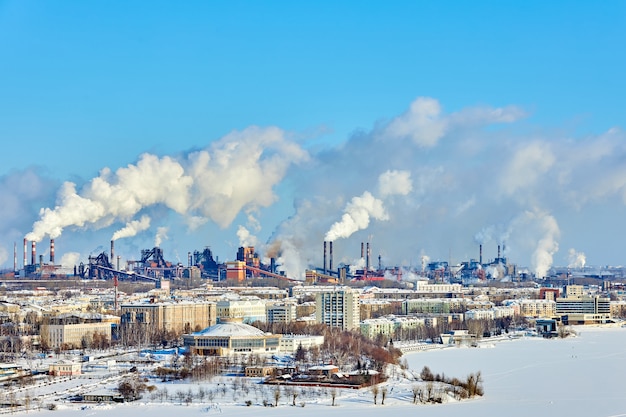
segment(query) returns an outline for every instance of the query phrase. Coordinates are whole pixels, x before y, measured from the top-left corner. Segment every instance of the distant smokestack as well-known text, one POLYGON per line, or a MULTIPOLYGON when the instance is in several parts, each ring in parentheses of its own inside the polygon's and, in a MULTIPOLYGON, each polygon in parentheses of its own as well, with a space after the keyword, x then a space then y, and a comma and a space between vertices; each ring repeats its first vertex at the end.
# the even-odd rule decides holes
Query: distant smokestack
POLYGON ((497 250, 497 258, 500 259, 501 255, 500 249, 500 245, 498 245, 497 250))
POLYGON ((24 269, 27 265, 27 240, 25 237, 23 240, 23 263, 24 269))
POLYGON ((121 256, 118 255, 117 258, 117 268, 115 268, 119 271, 120 270, 120 266, 121 256))
POLYGON ((188 252, 188 267, 191 267, 192 265, 192 256, 191 252, 188 252))
POLYGON ((18 271, 17 270, 17 249, 16 242, 14 242, 14 272, 18 271))
POLYGON ((275 273, 276 273, 276 258, 272 257, 270 259, 270 272, 275 273))
POLYGON ((55 241, 52 237, 50 240, 50 261, 51 265, 54 265, 55 263, 55 241))
POLYGON ((361 242, 361 253, 360 257, 363 259, 365 257, 364 250, 364 244, 365 243, 361 242))
POLYGON ((479 247, 479 264, 481 264, 482 266, 483 261, 482 248, 482 244, 480 244, 479 247))
POLYGON ((379 253, 378 260, 378 270, 381 271, 382 269, 382 265, 381 256, 379 253))
POLYGON ((327 243, 325 240, 323 243, 323 273, 326 274, 327 266, 327 243))
POLYGON ((370 244, 371 243, 367 242, 366 247, 366 270, 368 270, 369 272, 370 266, 370 244))
POLYGON ((37 242, 33 241, 31 243, 31 265, 35 265, 36 263, 36 243, 37 242))
POLYGON ((110 261, 112 265, 113 263, 115 258, 114 257, 114 240, 111 240, 110 245, 110 261))
POLYGON ((39 255, 39 264, 41 268, 43 265, 43 255, 39 255))
POLYGON ((329 270, 332 271, 333 271, 333 241, 329 242, 329 270))

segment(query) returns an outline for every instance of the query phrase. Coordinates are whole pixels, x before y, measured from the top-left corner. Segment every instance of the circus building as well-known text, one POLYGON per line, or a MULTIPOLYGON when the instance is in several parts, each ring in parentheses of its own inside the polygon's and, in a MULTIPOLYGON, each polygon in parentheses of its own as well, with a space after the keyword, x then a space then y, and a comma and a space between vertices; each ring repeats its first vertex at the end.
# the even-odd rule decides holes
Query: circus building
POLYGON ((200 355, 211 356, 228 356, 234 354, 273 354, 278 352, 281 335, 277 335, 264 332, 252 326, 242 323, 242 319, 222 319, 220 323, 209 327, 199 332, 183 335, 184 344, 192 353, 200 355))

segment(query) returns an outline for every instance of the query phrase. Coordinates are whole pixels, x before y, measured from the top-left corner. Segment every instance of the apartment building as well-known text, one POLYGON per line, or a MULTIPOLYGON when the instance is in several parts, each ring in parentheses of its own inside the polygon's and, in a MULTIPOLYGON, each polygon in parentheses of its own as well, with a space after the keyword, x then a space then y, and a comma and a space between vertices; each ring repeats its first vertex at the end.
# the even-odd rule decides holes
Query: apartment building
POLYGON ((321 323, 344 330, 359 329, 360 317, 359 293, 347 287, 340 287, 332 291, 321 292, 316 294, 316 322, 321 323))

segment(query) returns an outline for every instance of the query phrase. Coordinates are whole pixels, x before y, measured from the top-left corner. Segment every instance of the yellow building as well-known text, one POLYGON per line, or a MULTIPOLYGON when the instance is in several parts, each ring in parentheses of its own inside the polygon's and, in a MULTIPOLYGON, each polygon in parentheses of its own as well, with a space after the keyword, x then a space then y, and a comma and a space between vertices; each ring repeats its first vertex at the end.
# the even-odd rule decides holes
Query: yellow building
POLYGON ((209 302, 165 302, 161 303, 149 302, 125 304, 121 305, 121 329, 138 324, 148 327, 152 331, 164 331, 180 333, 190 332, 199 329, 205 328, 216 323, 216 304, 209 302))

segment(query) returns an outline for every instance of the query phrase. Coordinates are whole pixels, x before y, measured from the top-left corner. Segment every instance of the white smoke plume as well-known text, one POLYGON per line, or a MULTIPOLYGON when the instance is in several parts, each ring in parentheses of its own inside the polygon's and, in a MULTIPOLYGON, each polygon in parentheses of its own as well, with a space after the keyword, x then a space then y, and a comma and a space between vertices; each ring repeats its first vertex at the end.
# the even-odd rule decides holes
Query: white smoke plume
POLYGON ((251 246, 256 247, 258 246, 258 241, 257 237, 251 234, 249 230, 245 227, 239 224, 237 232, 237 235, 239 239, 239 247, 247 247, 251 246))
POLYGON ((534 209, 536 210, 528 210, 523 213, 514 220, 512 226, 512 233, 524 238, 529 246, 534 247, 531 256, 530 264, 535 274, 538 278, 545 278, 553 264, 553 257, 559 248, 558 240, 560 236, 560 229, 554 216, 542 210, 534 209))
POLYGON ((405 196, 411 192, 413 188, 410 171, 406 170, 398 171, 400 170, 388 170, 379 176, 379 194, 383 197, 391 195, 403 195, 405 196))
POLYGON ((59 237, 67 227, 100 229, 120 221, 130 219, 143 209, 161 205, 189 218, 187 223, 196 227, 204 222, 202 218, 211 219, 222 227, 228 226, 239 212, 246 207, 267 207, 277 200, 272 188, 280 182, 290 165, 307 160, 308 154, 297 144, 288 140, 280 129, 252 127, 240 132, 234 132, 215 142, 205 150, 193 153, 185 160, 179 161, 167 156, 162 158, 148 154, 142 155, 137 164, 118 169, 115 173, 105 168, 79 192, 74 183, 66 182, 58 193, 56 207, 41 209, 39 220, 35 222, 26 239, 38 241, 47 235, 53 238, 59 237))
POLYGON ((333 241, 339 238, 347 238, 357 231, 365 229, 368 227, 371 218, 382 221, 390 219, 385 209, 382 201, 374 197, 371 193, 366 191, 360 196, 355 196, 346 206, 344 212, 340 221, 334 223, 326 235, 324 240, 333 241))
POLYGON ((80 253, 76 252, 65 252, 61 258, 61 262, 60 263, 63 267, 70 268, 78 265, 80 261, 80 253))
POLYGON ((157 232, 155 236, 154 245, 156 247, 160 247, 163 240, 167 240, 168 236, 169 228, 164 226, 163 226, 157 228, 157 232))
POLYGON ((568 267, 573 268, 584 268, 586 264, 586 256, 583 252, 579 252, 574 249, 575 248, 570 248, 568 251, 568 261, 569 259, 568 267))
POLYGON ((151 221, 150 216, 144 215, 138 220, 133 220, 129 222, 121 229, 115 232, 110 240, 117 240, 123 238, 132 237, 143 231, 149 229, 151 221))
POLYGON ((9 258, 9 253, 7 249, 4 246, 0 245, 0 264, 6 263, 9 258))

